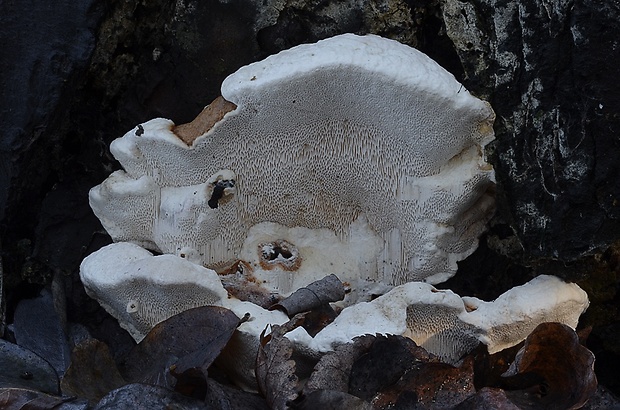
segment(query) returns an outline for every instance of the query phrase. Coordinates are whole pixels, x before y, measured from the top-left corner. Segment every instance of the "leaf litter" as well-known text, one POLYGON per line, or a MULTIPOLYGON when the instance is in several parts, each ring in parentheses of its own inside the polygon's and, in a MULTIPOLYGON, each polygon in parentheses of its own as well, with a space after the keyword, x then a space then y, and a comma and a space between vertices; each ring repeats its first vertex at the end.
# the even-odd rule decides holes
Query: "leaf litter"
MULTIPOLYGON (((329 303, 314 294, 303 291, 312 302, 304 300, 290 304, 310 310, 296 314, 285 325, 275 325, 263 331, 256 359, 256 374, 259 394, 239 390, 219 369, 212 367, 240 323, 248 318, 240 319, 228 309, 210 306, 191 309, 172 317, 156 326, 141 342, 116 363, 104 342, 89 338, 76 346, 71 357, 71 363, 61 381, 62 396, 47 394, 33 387, 21 388, 0 384, 0 399, 3 409, 135 409, 145 405, 155 408, 244 410, 249 409, 333 409, 356 410, 383 409, 468 409, 489 408, 504 409, 581 408, 597 391, 597 382, 593 371, 594 355, 580 344, 576 333, 566 326, 555 323, 541 324, 522 344, 490 356, 483 345, 462 360, 457 367, 442 362, 406 337, 392 335, 367 335, 358 337, 319 357, 310 357, 297 350, 286 334, 298 326, 321 328, 317 315, 323 315, 329 303)), ((283 307, 290 314, 299 309, 283 307)))

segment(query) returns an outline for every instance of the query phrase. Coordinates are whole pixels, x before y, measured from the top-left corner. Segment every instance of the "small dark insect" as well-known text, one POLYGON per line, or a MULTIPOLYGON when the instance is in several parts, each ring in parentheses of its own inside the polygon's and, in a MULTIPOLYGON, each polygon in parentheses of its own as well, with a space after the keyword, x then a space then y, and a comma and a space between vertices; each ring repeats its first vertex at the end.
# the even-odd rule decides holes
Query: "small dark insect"
POLYGON ((216 182, 212 195, 208 202, 209 207, 213 209, 218 208, 218 201, 222 198, 225 188, 231 188, 235 186, 235 180, 221 180, 216 182))
POLYGON ((31 372, 25 371, 20 374, 20 378, 21 378, 25 380, 32 380, 34 376, 33 375, 31 372))
POLYGON ((136 136, 140 136, 144 134, 144 129, 142 125, 138 125, 136 130, 135 133, 136 136))

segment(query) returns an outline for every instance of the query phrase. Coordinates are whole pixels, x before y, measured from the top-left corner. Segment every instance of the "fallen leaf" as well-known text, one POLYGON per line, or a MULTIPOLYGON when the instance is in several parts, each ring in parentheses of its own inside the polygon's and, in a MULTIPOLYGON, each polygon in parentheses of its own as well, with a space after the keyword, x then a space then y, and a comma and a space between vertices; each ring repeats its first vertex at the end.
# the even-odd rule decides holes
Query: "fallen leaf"
POLYGON ((473 379, 473 356, 467 356, 460 367, 455 367, 449 364, 432 362, 418 362, 413 364, 396 383, 383 390, 373 398, 372 403, 376 409, 407 409, 412 408, 435 409, 450 409, 456 406, 471 396, 475 394, 473 379))
POLYGON ((445 409, 454 407, 475 393, 473 381, 473 357, 467 357, 461 367, 440 363, 438 358, 415 344, 411 339, 394 335, 368 335, 355 339, 353 343, 338 346, 335 351, 324 355, 319 361, 304 388, 302 397, 295 404, 301 408, 312 408, 310 397, 320 398, 316 408, 335 405, 342 399, 344 404, 366 408, 363 401, 370 402, 375 409, 392 408, 408 409, 413 408, 445 409), (358 397, 362 402, 353 402, 348 399, 349 394, 358 397), (315 396, 320 391, 344 392, 348 394, 325 393, 315 396))
POLYGON ((353 339, 353 342, 337 346, 334 351, 324 354, 316 365, 304 387, 304 394, 309 394, 314 390, 334 390, 344 392, 349 392, 349 380, 352 366, 361 355, 366 353, 376 338, 371 335, 365 335, 353 339))
POLYGON ((332 274, 317 281, 313 282, 307 286, 299 289, 288 297, 271 306, 269 310, 279 309, 283 311, 290 317, 298 313, 306 312, 324 305, 344 299, 345 295, 345 289, 343 284, 336 275, 332 274))
POLYGON ((599 385, 596 392, 584 406, 581 410, 587 410, 612 409, 616 410, 620 409, 620 399, 605 387, 601 385, 599 385))
POLYGON ((64 398, 50 395, 37 391, 18 388, 0 388, 0 409, 7 410, 50 410, 55 408, 63 403, 73 400, 72 398, 64 398))
POLYGON ((349 393, 366 400, 370 400, 380 391, 396 383, 403 375, 407 371, 411 369, 422 360, 427 360, 431 357, 410 339, 400 336, 390 335, 386 336, 377 335, 368 352, 359 357, 352 366, 350 375, 349 388, 349 393))
POLYGON ((597 387, 597 381, 593 368, 595 359, 593 354, 579 343, 579 339, 574 330, 567 326, 559 323, 542 323, 527 337, 523 347, 516 356, 514 364, 509 370, 504 380, 507 387, 516 390, 506 391, 507 396, 521 408, 574 409, 581 408, 596 391, 597 387))
POLYGON ((315 308, 304 314, 304 318, 302 326, 311 337, 315 336, 329 324, 334 321, 337 316, 337 314, 329 303, 315 308))
POLYGON ((201 375, 204 384, 207 369, 219 354, 230 338, 239 323, 239 318, 228 309, 214 306, 205 306, 191 309, 176 315, 156 325, 142 341, 132 349, 122 362, 119 370, 126 380, 133 383, 142 382, 172 388, 176 385, 176 380, 171 371, 180 380, 185 372, 189 372, 188 377, 196 375, 196 368, 201 375))
POLYGON ((59 394, 59 380, 55 371, 49 363, 31 351, 22 347, 4 340, 0 339, 0 387, 7 388, 7 387, 37 390, 47 393, 54 394, 59 394))
POLYGON ((482 409, 505 410, 520 410, 506 395, 504 390, 497 388, 484 387, 477 392, 455 407, 454 410, 478 410, 482 409))
POLYGON ((87 339, 75 347, 72 353, 71 363, 64 376, 61 382, 61 388, 64 395, 69 396, 75 396, 87 399, 93 406, 104 396, 111 391, 127 384, 120 374, 108 348, 106 344, 95 339, 87 339))
POLYGON ((292 405, 290 409, 301 410, 313 410, 317 409, 326 410, 372 410, 373 406, 369 403, 355 396, 341 391, 331 390, 316 390, 306 395, 305 395, 301 401, 292 405))
POLYGON ((51 293, 44 289, 38 297, 31 299, 25 299, 20 302, 15 310, 13 326, 16 343, 25 348, 32 351, 50 363, 61 378, 70 362, 71 349, 60 318, 55 309, 51 293))
POLYGON ((269 408, 265 399, 260 395, 248 392, 221 384, 212 379, 207 379, 207 393, 205 401, 208 409, 227 410, 268 410, 269 408))
POLYGON ((97 404, 93 410, 126 410, 149 409, 201 410, 205 410, 205 405, 203 401, 185 396, 160 386, 156 386, 141 384, 129 384, 113 391, 109 393, 97 404))
POLYGON ((477 389, 485 387, 502 387, 502 375, 508 370, 510 365, 514 360, 516 353, 523 347, 523 341, 517 345, 503 350, 493 354, 489 354, 486 345, 481 344, 471 353, 474 357, 475 361, 474 366, 474 384, 477 389))
POLYGON ((299 325, 302 316, 296 316, 283 325, 271 325, 271 334, 265 335, 266 329, 262 333, 256 361, 256 376, 259 389, 266 399, 270 407, 274 410, 287 410, 290 403, 298 397, 297 388, 298 378, 295 374, 296 366, 291 357, 293 353, 293 343, 283 336, 299 325))

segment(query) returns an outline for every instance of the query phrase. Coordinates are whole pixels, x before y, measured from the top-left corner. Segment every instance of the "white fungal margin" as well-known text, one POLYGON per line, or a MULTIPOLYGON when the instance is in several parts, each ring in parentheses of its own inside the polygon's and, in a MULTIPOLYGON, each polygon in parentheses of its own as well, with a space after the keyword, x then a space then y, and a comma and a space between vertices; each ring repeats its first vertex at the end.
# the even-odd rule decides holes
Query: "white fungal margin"
MULTIPOLYGON (((471 254, 493 211, 494 172, 484 157, 484 146, 494 138, 492 126, 495 115, 489 104, 474 97, 449 73, 424 54, 408 46, 381 37, 345 34, 282 52, 239 69, 222 83, 222 96, 236 107, 222 116, 188 145, 173 132, 179 129, 168 119, 155 119, 141 124, 113 143, 110 150, 125 169, 91 190, 91 206, 115 241, 128 241, 165 253, 187 256, 192 261, 221 272, 238 261, 253 228, 263 223, 273 223, 288 229, 328 230, 344 244, 364 240, 352 238, 351 226, 363 217, 374 239, 383 241, 381 251, 372 253, 374 261, 362 264, 361 279, 393 286, 412 281, 439 283, 456 273, 456 262, 471 254), (132 180, 143 181, 135 191, 129 189, 132 180)), ((298 285, 273 274, 265 278, 267 287, 282 289, 285 295, 298 285)), ((297 267, 305 272, 313 270, 312 259, 293 241, 300 251, 297 267)), ((287 238, 275 236, 264 239, 267 244, 287 238)), ((343 280, 349 280, 352 269, 345 269, 343 280)), ((349 266, 361 265, 354 259, 349 266)))
POLYGON ((471 297, 461 297, 449 290, 438 290, 429 284, 412 282, 395 288, 386 294, 370 302, 360 303, 344 309, 336 319, 312 338, 302 329, 296 329, 287 335, 291 340, 314 351, 323 352, 329 351, 339 344, 346 343, 355 337, 367 334, 395 334, 407 336, 426 349, 449 363, 456 363, 482 341, 492 354, 517 344, 526 338, 536 326, 544 322, 558 322, 576 328, 580 315, 587 309, 589 303, 587 295, 578 285, 565 282, 554 276, 542 275, 525 284, 514 288, 499 296, 495 301, 487 302, 471 297))

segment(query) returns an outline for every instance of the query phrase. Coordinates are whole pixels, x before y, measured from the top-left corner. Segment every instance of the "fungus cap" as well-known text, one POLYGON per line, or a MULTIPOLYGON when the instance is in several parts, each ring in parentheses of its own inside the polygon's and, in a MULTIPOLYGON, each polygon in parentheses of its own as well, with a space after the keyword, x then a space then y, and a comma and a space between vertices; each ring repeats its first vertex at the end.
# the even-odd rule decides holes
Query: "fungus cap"
MULTIPOLYGON (((346 34, 284 51, 238 70, 224 81, 221 94, 230 102, 214 121, 196 120, 196 124, 210 124, 201 136, 181 139, 173 132, 178 129, 170 120, 157 119, 144 123, 112 143, 111 151, 125 169, 91 190, 91 206, 115 241, 130 241, 164 253, 189 255, 190 260, 222 272, 239 259, 251 230, 263 222, 274 224, 273 235, 266 244, 286 239, 276 233, 296 228, 333 233, 338 249, 349 248, 345 253, 326 252, 321 256, 325 263, 347 268, 320 274, 336 273, 342 281, 369 280, 392 286, 419 279, 434 283, 446 280, 456 272, 456 262, 468 256, 477 246, 477 240, 493 210, 493 169, 484 161, 483 146, 493 138, 492 123, 495 116, 488 104, 472 96, 454 77, 421 52, 391 40, 379 37, 346 34), (378 246, 361 256, 350 249, 360 242, 354 227, 365 224, 378 246), (150 188, 129 192, 123 187, 140 180, 150 188), (219 200, 218 181, 228 186, 225 197, 219 200), (234 175, 234 179, 216 179, 225 171, 234 175)), ((289 274, 282 266, 271 270, 275 280, 267 279, 265 287, 285 295, 317 278, 298 275, 295 281, 280 279, 289 274)), ((303 264, 313 259, 301 253, 299 268, 309 272, 314 268, 303 264)), ((252 260, 259 261, 261 252, 254 247, 252 260)))
POLYGON ((134 244, 122 242, 106 246, 86 257, 82 262, 80 268, 80 277, 88 295, 98 301, 102 307, 118 320, 120 325, 138 342, 158 323, 176 314, 194 307, 210 305, 221 305, 228 295, 215 272, 173 255, 164 255, 154 256, 148 251, 134 244))
POLYGON ((344 309, 336 319, 312 338, 301 328, 289 333, 289 337, 298 344, 315 351, 330 351, 338 344, 347 342, 358 336, 366 334, 397 334, 409 337, 419 345, 449 363, 456 363, 466 354, 470 352, 482 341, 492 354, 517 344, 526 338, 541 322, 559 322, 575 328, 579 317, 587 308, 589 303, 587 295, 578 285, 564 282, 557 277, 542 275, 525 284, 511 289, 498 297, 495 301, 485 302, 473 297, 461 297, 449 290, 439 290, 426 283, 408 283, 395 288, 386 294, 370 302, 359 303, 344 309))
MULTIPOLYGON (((407 336, 426 349, 449 363, 456 363, 481 342, 493 353, 514 345, 525 339, 538 324, 545 322, 559 322, 575 328, 579 317, 588 306, 587 294, 575 284, 566 283, 555 277, 543 275, 506 292, 492 302, 485 302, 473 297, 461 297, 449 290, 438 290, 428 283, 412 282, 396 287, 371 302, 363 302, 344 308, 336 319, 312 338, 302 327, 287 334, 301 353, 315 357, 363 334, 394 334, 407 336)), ((268 325, 285 323, 289 318, 279 310, 270 311, 249 302, 240 301, 228 295, 215 272, 173 255, 154 256, 148 251, 130 243, 116 243, 103 248, 87 257, 82 263, 80 274, 88 294, 95 299, 127 329, 136 341, 140 341, 156 324, 179 312, 196 306, 215 305, 231 309, 240 319, 249 313, 250 319, 241 324, 222 356, 221 361, 236 382, 247 389, 254 389, 254 359, 259 345, 259 335, 268 325)))
POLYGON ((140 342, 155 325, 178 313, 195 307, 211 305, 225 307, 241 318, 250 316, 239 325, 223 355, 222 364, 239 385, 249 390, 255 389, 254 362, 259 344, 259 335, 268 325, 285 323, 289 318, 281 311, 270 311, 248 302, 241 301, 229 296, 215 272, 173 255, 154 256, 148 251, 134 244, 119 242, 104 247, 85 258, 80 267, 80 276, 88 295, 97 300, 104 309, 117 319, 122 328, 126 329, 136 342, 140 342))

